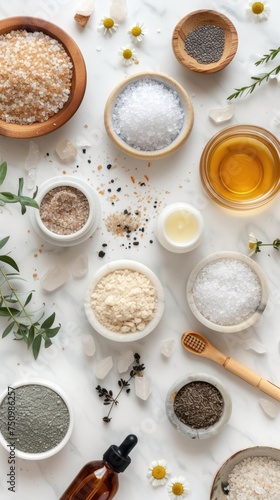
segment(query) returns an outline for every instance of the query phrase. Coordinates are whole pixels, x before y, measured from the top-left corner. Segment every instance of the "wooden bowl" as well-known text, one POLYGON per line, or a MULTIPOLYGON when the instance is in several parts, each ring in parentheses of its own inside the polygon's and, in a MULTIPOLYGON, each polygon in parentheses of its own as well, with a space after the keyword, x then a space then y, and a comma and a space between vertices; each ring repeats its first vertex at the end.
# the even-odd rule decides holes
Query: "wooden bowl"
POLYGON ((185 142, 189 136, 193 126, 194 116, 192 103, 187 93, 181 85, 172 78, 165 75, 165 74, 153 72, 144 72, 130 76, 116 86, 110 94, 105 107, 104 116, 104 122, 107 133, 109 137, 112 141, 120 150, 129 155, 139 159, 148 160, 158 159, 166 157, 176 152, 185 142), (139 79, 150 79, 162 83, 168 88, 176 91, 180 99, 185 116, 183 125, 181 130, 177 137, 169 145, 158 150, 144 151, 132 147, 121 138, 116 132, 114 128, 112 116, 116 100, 121 93, 125 90, 128 85, 139 81, 139 79))
POLYGON ((202 73, 208 73, 208 74, 220 71, 228 65, 235 55, 238 45, 238 35, 235 27, 227 17, 217 11, 209 10, 199 10, 190 13, 180 20, 173 31, 172 42, 173 51, 179 63, 192 71, 202 73), (203 25, 209 25, 222 28, 224 31, 225 40, 223 52, 220 59, 216 62, 206 64, 202 64, 188 54, 185 48, 185 41, 190 32, 203 25))
POLYGON ((85 91, 87 77, 85 63, 81 52, 74 40, 65 32, 57 26, 47 21, 41 19, 30 17, 11 17, 0 21, 0 35, 6 34, 14 30, 25 30, 29 32, 39 31, 57 40, 61 43, 71 59, 73 66, 72 72, 73 72, 69 99, 59 111, 47 120, 43 122, 35 122, 31 124, 22 124, 10 123, 0 120, 0 135, 15 138, 32 138, 45 135, 57 129, 67 122, 72 117, 79 107, 82 101, 85 91))

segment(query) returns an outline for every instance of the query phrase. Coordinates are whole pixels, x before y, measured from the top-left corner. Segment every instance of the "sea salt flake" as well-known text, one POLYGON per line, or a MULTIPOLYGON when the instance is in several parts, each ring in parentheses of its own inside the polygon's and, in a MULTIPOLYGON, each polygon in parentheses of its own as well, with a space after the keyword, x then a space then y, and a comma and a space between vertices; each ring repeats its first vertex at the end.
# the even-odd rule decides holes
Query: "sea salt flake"
POLYGON ((68 139, 64 138, 59 141, 59 142, 56 147, 56 152, 60 158, 62 160, 69 161, 75 159, 77 155, 77 149, 68 139))
POLYGON ((39 148, 36 143, 32 140, 31 140, 29 144, 29 150, 27 156, 25 160, 25 170, 29 170, 37 168, 40 157, 40 152, 39 148))
POLYGON ((95 342, 92 336, 93 335, 87 334, 82 337, 82 344, 83 350, 86 355, 90 357, 94 355, 96 351, 96 349, 95 342))
POLYGON ((233 105, 228 105, 228 106, 221 108, 211 109, 208 114, 211 120, 215 123, 222 123, 230 120, 234 115, 235 110, 235 106, 233 105))
POLYGON ((176 341, 172 339, 168 339, 161 342, 161 346, 160 351, 162 355, 166 357, 170 357, 175 349, 176 341))
POLYGON ((118 362, 118 372, 120 373, 125 373, 134 361, 134 354, 131 350, 127 350, 119 357, 118 362))
POLYGON ((87 138, 81 136, 76 139, 76 145, 77 149, 78 147, 82 148, 91 147, 91 143, 90 142, 87 138))
POLYGON ((90 16, 93 12, 95 8, 95 0, 82 0, 82 1, 78 3, 78 8, 77 6, 76 14, 79 14, 83 16, 90 16))
POLYGON ((122 22, 127 16, 128 10, 127 12, 127 7, 126 0, 111 0, 110 15, 111 18, 118 23, 122 22))
POLYGON ((57 289, 66 283, 70 275, 69 271, 66 269, 62 267, 58 266, 54 266, 50 268, 49 269, 41 279, 40 281, 42 288, 46 291, 51 292, 57 289))
POLYGON ((79 255, 72 265, 72 269, 71 270, 72 274, 75 279, 80 279, 84 277, 88 272, 88 259, 87 255, 84 253, 80 255, 79 255))
POLYGON ((98 379, 104 379, 108 373, 109 373, 113 366, 113 363, 112 356, 109 356, 99 361, 96 366, 95 370, 95 374, 98 379))
POLYGON ((269 416, 269 417, 274 418, 277 416, 278 412, 278 408, 275 404, 268 400, 263 398, 259 398, 259 403, 264 412, 269 416))
POLYGON ((150 383, 148 379, 145 375, 141 376, 137 376, 134 378, 135 382, 135 392, 136 396, 143 400, 147 400, 149 396, 151 393, 151 387, 150 383))

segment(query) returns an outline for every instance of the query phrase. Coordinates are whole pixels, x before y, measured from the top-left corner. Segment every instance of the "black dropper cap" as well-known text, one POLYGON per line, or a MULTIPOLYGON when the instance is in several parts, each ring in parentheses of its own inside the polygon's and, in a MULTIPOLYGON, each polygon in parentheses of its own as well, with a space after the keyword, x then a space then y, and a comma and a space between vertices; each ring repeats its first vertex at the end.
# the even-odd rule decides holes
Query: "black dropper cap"
POLYGON ((119 447, 115 445, 111 445, 108 449, 103 456, 103 460, 107 462, 107 463, 114 471, 118 473, 123 472, 127 468, 131 461, 129 454, 133 448, 134 448, 138 441, 137 437, 133 434, 129 434, 124 440, 119 447))

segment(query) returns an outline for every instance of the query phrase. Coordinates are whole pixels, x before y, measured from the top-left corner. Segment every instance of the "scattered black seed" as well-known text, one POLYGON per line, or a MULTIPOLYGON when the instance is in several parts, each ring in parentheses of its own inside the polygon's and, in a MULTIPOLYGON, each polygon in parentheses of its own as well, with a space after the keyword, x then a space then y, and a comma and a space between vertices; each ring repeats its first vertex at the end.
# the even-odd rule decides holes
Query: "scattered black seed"
POLYGON ((132 239, 135 241, 138 239, 135 237, 132 239))
POLYGON ((113 190, 110 188, 108 188, 108 192, 111 192, 113 190))
POLYGON ((145 219, 146 222, 150 221, 148 220, 150 219, 145 219))
POLYGON ((84 149, 86 148, 82 149, 83 154, 87 153, 86 152, 86 149, 84 149))
POLYGON ((225 41, 225 36, 223 28, 218 26, 210 25, 205 24, 197 27, 190 32, 187 36, 185 40, 185 49, 188 54, 201 64, 210 64, 219 61, 223 53, 225 41))
POLYGON ((121 187, 119 187, 119 189, 118 187, 116 191, 119 192, 121 191, 121 187))
POLYGON ((112 167, 112 165, 110 164, 109 165, 108 163, 107 168, 109 171, 112 167))
POLYGON ((108 246, 105 242, 104 244, 103 242, 102 247, 107 247, 108 246))
POLYGON ((139 184, 141 185, 139 186, 145 186, 147 185, 143 182, 139 184))
POLYGON ((88 163, 91 164, 91 160, 89 159, 88 158, 88 163))
POLYGON ((101 259, 102 258, 105 256, 105 252, 101 250, 102 251, 99 251, 98 255, 101 259))
POLYGON ((48 151, 46 154, 47 158, 49 155, 48 151))
POLYGON ((114 183, 114 179, 110 179, 112 180, 109 182, 114 183))
POLYGON ((79 165, 77 165, 76 168, 79 168, 79 165))
POLYGON ((134 247, 135 246, 138 246, 140 244, 138 243, 140 242, 137 241, 133 242, 134 247))
POLYGON ((126 209, 125 208, 123 213, 125 214, 128 214, 128 210, 126 209))
POLYGON ((149 240, 149 244, 150 242, 152 245, 153 241, 154 240, 149 240))

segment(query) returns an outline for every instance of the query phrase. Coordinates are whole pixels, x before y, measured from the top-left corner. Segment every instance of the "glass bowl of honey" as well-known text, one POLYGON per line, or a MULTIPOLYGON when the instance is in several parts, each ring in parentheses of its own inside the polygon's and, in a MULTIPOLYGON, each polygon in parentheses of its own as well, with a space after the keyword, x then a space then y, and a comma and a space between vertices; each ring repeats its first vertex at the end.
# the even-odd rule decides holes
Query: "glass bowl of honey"
POLYGON ((203 186, 210 197, 217 203, 226 208, 238 210, 245 210, 257 208, 271 201, 279 193, 280 181, 280 144, 277 138, 264 128, 251 125, 238 125, 225 128, 210 139, 203 150, 200 161, 200 175, 203 186))

